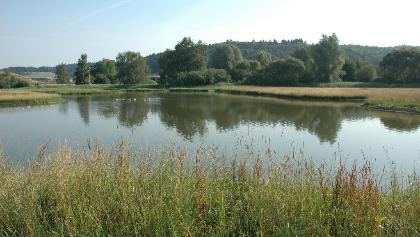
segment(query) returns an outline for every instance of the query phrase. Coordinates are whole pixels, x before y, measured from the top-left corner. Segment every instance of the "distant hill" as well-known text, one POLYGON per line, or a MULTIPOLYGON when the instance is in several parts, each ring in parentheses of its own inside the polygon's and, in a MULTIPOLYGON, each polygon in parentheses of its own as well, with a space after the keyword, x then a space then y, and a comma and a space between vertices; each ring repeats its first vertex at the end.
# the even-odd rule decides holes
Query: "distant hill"
POLYGON ((384 56, 396 49, 403 47, 404 46, 390 47, 382 47, 370 46, 350 45, 342 45, 342 47, 349 58, 355 60, 367 62, 374 65, 378 66, 384 56))
POLYGON ((0 88, 20 87, 24 87, 26 86, 33 85, 37 82, 27 77, 11 72, 0 71, 0 88))
MULTIPOLYGON (((237 46, 242 52, 245 58, 250 59, 255 59, 260 51, 264 50, 280 58, 283 58, 291 55, 298 46, 309 45, 301 39, 294 39, 296 40, 268 41, 252 41, 248 42, 230 41, 226 41, 237 46)), ((342 45, 343 48, 347 57, 353 60, 362 61, 378 66, 384 56, 392 51, 392 50, 400 48, 405 46, 387 47, 366 46, 356 45, 342 45)), ((3 69, 3 70, 25 75, 35 72, 48 72, 55 73, 55 67, 45 67, 11 67, 3 69)), ((155 53, 145 57, 150 67, 152 74, 158 74, 160 69, 158 61, 161 53, 155 53)), ((68 68, 71 75, 76 71, 76 64, 68 64, 68 68)), ((210 54, 219 43, 208 45, 208 53, 210 54)))
MULTIPOLYGON (((40 67, 10 67, 1 69, 1 70, 11 72, 25 76, 30 75, 32 74, 30 73, 55 73, 55 66, 42 66, 40 67)), ((67 64, 68 69, 71 75, 76 71, 76 63, 72 64, 67 64)))

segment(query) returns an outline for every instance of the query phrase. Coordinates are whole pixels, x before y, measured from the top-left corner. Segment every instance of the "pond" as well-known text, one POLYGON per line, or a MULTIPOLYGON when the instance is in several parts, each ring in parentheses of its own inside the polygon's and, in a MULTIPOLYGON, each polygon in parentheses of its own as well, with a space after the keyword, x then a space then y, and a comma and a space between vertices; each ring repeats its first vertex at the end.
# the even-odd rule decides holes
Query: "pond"
POLYGON ((126 93, 128 94, 93 96, 73 96, 58 104, 46 106, 7 108, 0 108, 0 142, 7 161, 20 163, 36 155, 36 150, 46 143, 50 152, 59 145, 66 144, 76 148, 85 148, 95 141, 109 148, 121 141, 129 141, 132 147, 164 149, 171 145, 187 150, 192 156, 199 147, 216 149, 218 153, 228 156, 245 154, 247 148, 258 154, 264 154, 269 149, 278 156, 298 154, 314 160, 333 161, 339 156, 347 160, 373 160, 378 168, 391 163, 408 170, 418 167, 420 160, 420 116, 416 115, 371 111, 361 108, 358 104, 350 103, 289 101, 276 99, 208 93, 126 93))

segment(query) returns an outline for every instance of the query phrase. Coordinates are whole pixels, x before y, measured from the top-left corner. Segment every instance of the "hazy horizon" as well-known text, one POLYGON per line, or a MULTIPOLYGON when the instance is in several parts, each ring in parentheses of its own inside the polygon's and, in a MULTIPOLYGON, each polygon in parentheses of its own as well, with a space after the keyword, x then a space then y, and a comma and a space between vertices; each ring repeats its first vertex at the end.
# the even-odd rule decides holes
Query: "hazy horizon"
POLYGON ((59 63, 75 63, 82 53, 87 53, 89 61, 96 61, 105 58, 114 58, 120 52, 131 50, 140 52, 144 56, 171 48, 185 36, 190 36, 194 41, 201 40, 207 44, 223 42, 229 39, 236 41, 286 40, 301 39, 309 43, 316 43, 322 35, 336 33, 340 40, 340 44, 379 46, 419 45, 420 30, 416 25, 416 12, 420 4, 413 0, 389 1, 372 0, 368 2, 360 0, 346 1, 321 0, 316 2, 304 0, 261 0, 257 3, 251 0, 213 1, 202 1, 184 0, 169 3, 159 0, 155 2, 127 0, 81 1, 52 1, 6 0, 0 3, 2 11, 0 15, 0 68, 15 66, 54 66, 59 63))

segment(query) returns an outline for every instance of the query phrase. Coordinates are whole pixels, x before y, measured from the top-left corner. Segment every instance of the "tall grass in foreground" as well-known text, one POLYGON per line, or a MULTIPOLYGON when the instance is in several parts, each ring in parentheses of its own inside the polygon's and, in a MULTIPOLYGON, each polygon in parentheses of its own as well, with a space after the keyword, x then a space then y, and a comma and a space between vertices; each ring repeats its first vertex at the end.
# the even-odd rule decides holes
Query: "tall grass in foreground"
POLYGON ((420 185, 415 175, 411 177, 411 185, 404 187, 398 183, 396 177, 391 177, 389 188, 380 186, 368 163, 348 168, 342 164, 330 169, 324 164, 315 164, 309 160, 286 156, 277 161, 263 163, 261 159, 273 160, 269 149, 266 156, 253 159, 231 161, 218 155, 212 150, 197 153, 197 157, 188 157, 182 150, 168 149, 159 154, 147 150, 139 152, 131 152, 121 143, 117 149, 105 150, 97 145, 90 150, 76 151, 63 147, 49 157, 45 157, 41 148, 36 162, 25 168, 14 168, 2 165, 0 169, 0 236, 7 236, 414 236, 420 234, 420 185))

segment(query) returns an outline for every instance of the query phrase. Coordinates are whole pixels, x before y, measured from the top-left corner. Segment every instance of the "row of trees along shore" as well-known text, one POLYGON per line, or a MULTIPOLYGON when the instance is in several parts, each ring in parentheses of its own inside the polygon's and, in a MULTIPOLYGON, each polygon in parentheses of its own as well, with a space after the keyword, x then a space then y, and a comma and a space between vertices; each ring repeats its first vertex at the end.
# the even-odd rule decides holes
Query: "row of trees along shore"
MULTIPOLYGON (((75 72, 73 77, 74 83, 78 85, 83 84, 111 84, 121 83, 126 84, 136 84, 144 81, 148 78, 149 72, 149 67, 145 59, 138 52, 126 51, 128 52, 119 53, 115 61, 110 59, 102 59, 102 60, 92 64, 87 61, 87 54, 82 54, 78 61, 75 72)), ((71 82, 71 76, 65 64, 62 63, 56 66, 56 77, 57 83, 61 83, 66 84, 71 82)))
MULTIPOLYGON (((364 61, 352 59, 345 54, 336 35, 323 35, 317 44, 308 44, 302 41, 298 44, 290 55, 280 58, 264 50, 259 51, 254 59, 245 58, 239 48, 230 40, 210 48, 201 41, 195 42, 186 36, 172 49, 168 49, 159 55, 158 61, 160 70, 157 82, 163 86, 193 86, 210 85, 222 82, 231 82, 241 84, 276 86, 289 86, 301 84, 327 83, 345 81, 359 81, 363 82, 378 81, 389 83, 420 83, 420 50, 416 48, 405 47, 394 50, 386 55, 378 66, 364 61)), ((150 70, 146 59, 137 52, 128 51, 119 53, 115 60, 105 59, 95 63, 88 63, 86 54, 82 54, 77 64, 73 79, 76 84, 107 84, 111 83, 134 84, 146 81, 149 75, 150 70)), ((56 66, 57 83, 70 83, 71 75, 63 63, 56 66)))

